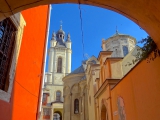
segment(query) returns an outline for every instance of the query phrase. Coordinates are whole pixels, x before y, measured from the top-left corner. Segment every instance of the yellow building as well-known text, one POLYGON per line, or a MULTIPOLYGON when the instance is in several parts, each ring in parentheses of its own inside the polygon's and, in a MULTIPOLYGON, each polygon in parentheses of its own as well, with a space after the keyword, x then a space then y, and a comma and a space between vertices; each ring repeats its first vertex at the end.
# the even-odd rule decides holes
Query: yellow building
MULTIPOLYGON (((159 110, 160 106, 159 102, 160 100, 160 78, 159 74, 160 68, 160 59, 159 57, 149 63, 148 64, 146 59, 135 63, 131 61, 136 58, 135 57, 139 48, 137 46, 131 50, 125 57, 118 57, 112 56, 113 51, 100 51, 98 58, 99 63, 89 63, 87 66, 86 71, 88 91, 88 102, 89 120, 159 120, 160 118, 159 110)), ((101 44, 105 43, 105 41, 101 44)))
POLYGON ((86 77, 85 73, 86 63, 88 61, 83 61, 82 65, 78 68, 63 78, 64 85, 63 94, 64 100, 63 109, 63 113, 64 119, 62 120, 88 120, 88 95, 87 88, 86 77))
POLYGON ((105 41, 105 40, 102 41, 102 45, 103 51, 100 51, 98 58, 93 56, 82 64, 82 66, 63 78, 64 86, 64 120, 127 120, 159 120, 160 116, 159 112, 160 104, 159 105, 160 97, 158 96, 160 93, 160 78, 159 74, 160 68, 160 59, 159 57, 149 63, 148 64, 146 60, 134 62, 132 61, 137 58, 135 56, 140 48, 136 45, 135 47, 136 41, 134 38, 127 35, 119 34, 117 33, 111 37, 105 41), (108 49, 106 44, 110 44, 108 49), (75 102, 78 101, 78 104, 75 102))

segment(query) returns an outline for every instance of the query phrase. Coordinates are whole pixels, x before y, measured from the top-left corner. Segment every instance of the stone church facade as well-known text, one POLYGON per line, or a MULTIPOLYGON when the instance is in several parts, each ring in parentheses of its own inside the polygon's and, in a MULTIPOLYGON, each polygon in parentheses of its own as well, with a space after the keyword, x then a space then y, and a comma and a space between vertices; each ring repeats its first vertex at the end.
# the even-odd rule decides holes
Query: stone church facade
POLYGON ((90 62, 97 62, 97 61, 96 57, 92 56, 91 58, 85 61, 83 61, 81 66, 72 72, 68 75, 63 78, 64 86, 63 92, 64 94, 64 120, 87 120, 89 119, 88 102, 88 94, 87 83, 85 71, 86 69, 86 65, 90 62))
POLYGON ((43 106, 42 108, 43 112, 42 119, 45 120, 50 120, 57 119, 62 120, 63 118, 63 101, 64 103, 63 94, 63 83, 62 78, 64 77, 71 72, 71 56, 72 52, 71 47, 71 43, 70 34, 68 34, 66 40, 65 39, 65 33, 62 29, 62 25, 61 25, 59 30, 55 33, 52 34, 52 38, 50 41, 50 47, 48 51, 49 56, 48 71, 46 74, 43 92, 43 106))
POLYGON ((135 64, 128 65, 128 63, 132 62, 133 59, 135 59, 135 56, 139 48, 139 47, 135 46, 136 42, 136 39, 128 35, 120 34, 117 31, 116 34, 109 38, 105 40, 102 40, 102 45, 103 51, 100 51, 99 55, 97 59, 100 62, 94 63, 88 63, 86 68, 86 72, 88 96, 88 101, 89 105, 88 106, 89 116, 89 120, 126 120, 126 116, 125 111, 124 102, 121 96, 118 96, 116 103, 115 102, 112 98, 113 98, 115 93, 112 93, 112 91, 117 84, 121 81, 138 62, 134 63, 135 64), (118 110, 113 112, 113 108, 115 104, 118 108, 118 110))
MULTIPOLYGON (((78 68, 63 78, 64 86, 63 92, 64 94, 64 110, 63 112, 64 116, 64 120, 112 120, 112 108, 110 96, 111 92, 111 89, 127 74, 136 64, 128 66, 125 66, 128 62, 135 58, 134 54, 138 52, 137 51, 138 47, 135 46, 136 42, 136 39, 128 35, 121 34, 116 31, 116 34, 105 40, 102 40, 102 47, 103 51, 100 51, 98 58, 97 58, 93 56, 87 60, 82 62, 82 65, 78 68)), ((119 100, 121 101, 121 97, 119 100)), ((124 120, 126 119, 121 119, 124 120)))
POLYGON ((124 79, 130 72, 139 62, 139 61, 129 64, 135 58, 139 48, 136 44, 136 39, 128 35, 117 33, 106 40, 102 40, 102 50, 97 58, 94 55, 87 60, 82 61, 82 65, 75 70, 71 72, 71 42, 69 33, 65 42, 64 40, 65 33, 60 26, 60 30, 57 33, 53 33, 52 38, 50 42, 49 57, 49 63, 48 72, 46 73, 46 77, 45 86, 43 90, 43 105, 42 109, 43 111, 43 115, 42 120, 126 120, 126 114, 124 100, 123 96, 119 95, 115 98, 114 88, 118 86, 118 83, 124 79))

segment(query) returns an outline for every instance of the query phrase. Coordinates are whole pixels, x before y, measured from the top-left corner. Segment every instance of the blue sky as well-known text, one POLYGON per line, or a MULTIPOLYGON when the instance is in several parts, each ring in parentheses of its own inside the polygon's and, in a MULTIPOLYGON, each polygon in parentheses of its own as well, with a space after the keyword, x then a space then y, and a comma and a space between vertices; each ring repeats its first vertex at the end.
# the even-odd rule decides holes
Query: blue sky
MULTIPOLYGON (((138 41, 144 38, 148 35, 146 32, 133 22, 127 18, 115 12, 105 9, 97 7, 85 5, 81 5, 82 15, 83 31, 84 37, 83 35, 84 45, 84 53, 91 57, 93 55, 97 57, 99 53, 102 49, 101 48, 101 44, 102 38, 106 39, 115 34, 116 30, 116 25, 118 29, 118 32, 123 34, 127 34, 136 38, 137 40, 138 41)), ((50 42, 52 34, 53 31, 57 32, 59 30, 60 26, 60 21, 64 21, 62 25, 64 30, 66 34, 66 36, 69 32, 71 36, 72 46, 72 71, 81 65, 82 59, 83 61, 82 40, 81 25, 80 16, 80 12, 78 6, 78 4, 53 4, 52 6, 51 15, 50 26, 49 39, 50 42)), ((48 70, 48 67, 45 69, 48 70)))

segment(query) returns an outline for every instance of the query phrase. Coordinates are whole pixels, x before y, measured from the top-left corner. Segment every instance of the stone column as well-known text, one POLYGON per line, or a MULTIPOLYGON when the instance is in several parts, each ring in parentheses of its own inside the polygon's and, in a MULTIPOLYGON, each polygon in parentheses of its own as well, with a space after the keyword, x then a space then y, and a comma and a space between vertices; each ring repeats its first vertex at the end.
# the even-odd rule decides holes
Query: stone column
POLYGON ((65 107, 66 102, 65 97, 67 96, 63 95, 63 100, 64 98, 63 105, 63 113, 62 118, 63 116, 62 120, 64 120, 65 113, 66 111, 65 112, 66 106, 65 107))
POLYGON ((54 49, 54 53, 53 62, 54 60, 53 67, 53 73, 56 73, 57 71, 57 58, 58 60, 57 55, 57 48, 54 49))
POLYGON ((70 120, 73 118, 71 118, 72 114, 72 92, 70 95, 70 120))
POLYGON ((67 49, 66 52, 66 73, 70 73, 71 71, 71 57, 72 51, 69 49, 67 49))
POLYGON ((97 98, 96 99, 96 104, 97 102, 96 106, 97 118, 95 119, 99 120, 100 117, 99 112, 99 102, 97 98))
POLYGON ((49 50, 49 59, 48 72, 53 72, 53 60, 54 54, 54 50, 55 49, 51 48, 49 50))
POLYGON ((52 84, 54 84, 55 78, 55 74, 57 71, 57 67, 56 69, 57 65, 56 67, 57 59, 56 61, 57 54, 56 56, 57 52, 57 49, 55 47, 54 49, 53 62, 53 66, 52 79, 52 84))
POLYGON ((84 120, 85 120, 86 115, 85 117, 86 112, 85 114, 86 111, 85 110, 86 105, 85 107, 85 93, 83 93, 83 105, 84 111, 83 109, 84 116, 84 120))
POLYGON ((50 120, 53 120, 53 108, 51 108, 50 112, 51 112, 50 116, 50 120))

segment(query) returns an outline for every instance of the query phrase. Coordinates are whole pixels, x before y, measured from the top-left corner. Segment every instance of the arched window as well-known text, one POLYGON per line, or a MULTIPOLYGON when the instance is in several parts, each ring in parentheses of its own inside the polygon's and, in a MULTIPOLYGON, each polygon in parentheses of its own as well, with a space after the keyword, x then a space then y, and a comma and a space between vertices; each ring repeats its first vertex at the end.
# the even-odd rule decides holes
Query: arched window
POLYGON ((74 104, 74 113, 77 114, 79 113, 79 100, 77 99, 75 99, 74 104))
POLYGON ((60 57, 58 58, 57 69, 57 73, 62 73, 62 58, 60 57))
POLYGON ((56 101, 60 101, 61 99, 61 91, 56 91, 56 101))
POLYGON ((123 54, 125 57, 128 53, 128 47, 127 46, 123 46, 123 54))

